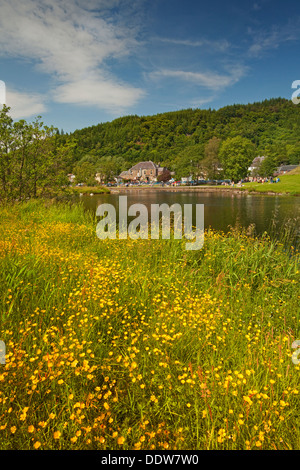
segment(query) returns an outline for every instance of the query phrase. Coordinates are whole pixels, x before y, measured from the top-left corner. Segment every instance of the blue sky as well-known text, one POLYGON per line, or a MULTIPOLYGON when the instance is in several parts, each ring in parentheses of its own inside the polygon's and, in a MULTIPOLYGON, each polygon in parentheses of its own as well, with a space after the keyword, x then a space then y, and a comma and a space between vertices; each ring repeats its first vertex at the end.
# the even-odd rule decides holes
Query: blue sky
POLYGON ((0 79, 6 83, 6 102, 13 118, 31 121, 40 114, 43 122, 68 132, 129 114, 148 115, 189 108, 218 108, 235 103, 247 103, 274 97, 292 98, 292 81, 300 79, 299 43, 300 39, 300 11, 295 1, 253 0, 233 1, 165 0, 0 0, 0 79))

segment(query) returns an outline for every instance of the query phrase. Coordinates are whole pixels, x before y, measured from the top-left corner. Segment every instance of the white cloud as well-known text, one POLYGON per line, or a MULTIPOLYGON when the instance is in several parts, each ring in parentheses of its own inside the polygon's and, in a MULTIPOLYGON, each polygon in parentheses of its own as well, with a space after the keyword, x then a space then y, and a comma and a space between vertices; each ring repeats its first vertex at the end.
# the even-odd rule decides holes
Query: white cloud
POLYGON ((54 95, 57 101, 78 103, 83 104, 83 96, 86 96, 86 104, 100 106, 104 103, 106 108, 120 106, 131 106, 142 94, 140 90, 123 83, 117 85, 115 77, 107 76, 107 59, 118 59, 129 54, 136 45, 134 34, 134 29, 114 24, 106 14, 102 14, 102 10, 119 4, 119 0, 113 0, 91 1, 86 3, 82 0, 55 0, 51 3, 47 0, 0 0, 1 15, 0 20, 0 56, 26 59, 32 62, 37 70, 50 75, 53 79, 54 95), (106 90, 98 100, 100 87, 98 86, 95 100, 91 99, 95 93, 95 76, 101 77, 105 74, 107 78, 102 85, 102 90, 106 90), (86 83, 84 94, 75 92, 80 84, 86 83))
POLYGON ((246 67, 240 66, 232 67, 230 73, 224 74, 213 72, 195 72, 179 70, 163 69, 150 73, 149 77, 154 80, 159 80, 165 78, 170 78, 183 80, 197 85, 204 88, 216 90, 222 89, 232 85, 236 83, 244 76, 246 71, 246 67))
POLYGON ((199 107, 206 104, 210 103, 216 99, 216 96, 209 96, 211 97, 203 98, 195 98, 189 102, 190 106, 195 107, 199 107))
POLYGON ((217 41, 205 39, 197 40, 181 39, 173 38, 155 37, 151 39, 163 43, 191 47, 205 47, 209 51, 213 51, 224 52, 230 47, 230 43, 225 39, 217 41))
POLYGON ((137 102, 144 94, 143 90, 119 83, 111 79, 107 81, 100 76, 96 77, 85 78, 58 86, 55 90, 53 95, 55 101, 65 103, 76 103, 80 105, 95 105, 113 112, 122 112, 124 108, 128 108, 137 102))
POLYGON ((9 89, 6 90, 6 105, 11 108, 9 115, 14 119, 24 119, 30 117, 35 117, 41 114, 46 111, 46 107, 44 101, 44 99, 41 95, 32 93, 33 94, 28 93, 20 92, 9 89))

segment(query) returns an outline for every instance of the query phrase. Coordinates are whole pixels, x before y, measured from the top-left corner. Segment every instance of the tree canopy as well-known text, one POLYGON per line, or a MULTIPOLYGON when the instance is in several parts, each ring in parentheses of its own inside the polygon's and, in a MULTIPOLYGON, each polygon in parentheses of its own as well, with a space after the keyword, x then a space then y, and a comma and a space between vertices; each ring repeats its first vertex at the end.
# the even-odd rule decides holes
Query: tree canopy
POLYGON ((4 105, 0 111, 0 199, 3 200, 23 199, 48 194, 68 183, 67 174, 71 170, 75 144, 71 138, 64 143, 58 140, 58 136, 54 127, 45 127, 38 116, 33 123, 28 123, 24 120, 14 122, 9 114, 10 108, 4 105))
POLYGON ((239 136, 227 138, 221 145, 220 154, 220 160, 222 167, 222 171, 224 178, 228 178, 236 182, 246 177, 247 175, 248 169, 255 156, 255 148, 253 143, 249 139, 239 136))
POLYGON ((299 141, 300 119, 300 107, 283 98, 276 98, 256 103, 226 106, 218 110, 206 109, 188 109, 148 116, 130 115, 76 131, 70 134, 59 135, 60 140, 64 143, 71 139, 77 142, 73 160, 80 165, 88 155, 93 156, 98 172, 104 174, 106 179, 112 176, 105 171, 108 160, 113 171, 126 170, 138 162, 151 160, 174 171, 177 178, 190 175, 199 176, 204 172, 213 178, 219 176, 219 152, 225 141, 239 136, 248 140, 252 145, 255 152, 254 156, 263 155, 271 157, 277 166, 284 164, 300 164, 300 145, 299 141))
POLYGON ((262 170, 265 175, 281 164, 300 164, 300 144, 299 140, 300 120, 300 107, 282 97, 249 104, 236 104, 217 109, 188 109, 148 116, 130 115, 68 133, 44 125, 39 117, 30 124, 23 120, 14 123, 9 114, 9 109, 5 105, 0 112, 0 197, 8 194, 15 198, 34 197, 65 183, 67 173, 75 173, 76 182, 94 183, 96 172, 104 183, 140 161, 152 161, 174 172, 177 179, 183 176, 217 178, 222 177, 237 179, 245 177, 247 172, 247 166, 255 156, 266 156, 262 170))

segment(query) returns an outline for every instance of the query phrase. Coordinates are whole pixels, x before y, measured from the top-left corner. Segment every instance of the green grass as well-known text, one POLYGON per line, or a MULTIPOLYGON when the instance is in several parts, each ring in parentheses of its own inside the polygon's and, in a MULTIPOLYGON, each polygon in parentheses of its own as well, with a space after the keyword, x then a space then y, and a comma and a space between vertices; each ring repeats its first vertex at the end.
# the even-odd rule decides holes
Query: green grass
POLYGON ((70 189, 70 191, 76 194, 81 194, 79 193, 86 194, 95 194, 110 193, 110 190, 107 188, 103 186, 79 186, 81 187, 76 186, 72 186, 68 189, 70 189))
POLYGON ((300 336, 299 325, 299 254, 292 248, 286 249, 288 241, 285 231, 278 243, 266 236, 260 240, 236 228, 227 234, 210 231, 206 233, 204 245, 200 251, 186 251, 184 240, 99 240, 96 236, 96 220, 79 205, 34 202, 0 208, 0 339, 6 342, 6 364, 0 366, 0 449, 167 449, 172 450, 215 449, 297 449, 300 445, 299 420, 299 366, 292 362, 292 342, 300 336))
POLYGON ((288 194, 293 195, 300 195, 300 166, 298 168, 292 171, 287 174, 280 176, 280 182, 276 183, 257 183, 253 182, 249 183, 245 183, 241 189, 263 193, 265 192, 280 193, 288 194))

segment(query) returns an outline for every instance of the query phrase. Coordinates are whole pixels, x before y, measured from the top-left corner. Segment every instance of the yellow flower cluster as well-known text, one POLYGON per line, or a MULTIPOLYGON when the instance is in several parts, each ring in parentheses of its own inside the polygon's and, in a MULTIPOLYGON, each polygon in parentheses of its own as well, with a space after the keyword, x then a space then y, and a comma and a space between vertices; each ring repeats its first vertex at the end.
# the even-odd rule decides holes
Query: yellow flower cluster
MULTIPOLYGON (((170 241, 98 241, 91 226, 54 220, 55 221, 41 219, 39 214, 29 222, 6 214, 0 234, 0 263, 3 274, 0 339, 6 342, 6 364, 0 366, 0 440, 5 448, 60 449, 223 449, 289 448, 298 446, 293 440, 292 424, 297 415, 299 366, 291 364, 292 329, 277 321, 276 310, 282 319, 289 304, 282 301, 280 306, 273 304, 272 297, 252 311, 251 305, 246 308, 231 288, 227 273, 213 277, 217 257, 215 251, 218 246, 238 259, 233 243, 244 246, 242 253, 248 250, 245 239, 225 242, 222 234, 208 233, 204 251, 198 256, 207 262, 207 272, 211 273, 210 283, 201 285, 199 261, 190 261, 186 253, 176 256, 179 248, 170 241)), ((244 280, 243 292, 248 292, 252 284, 244 280)), ((239 278, 237 291, 242 288, 243 280, 239 278)))

